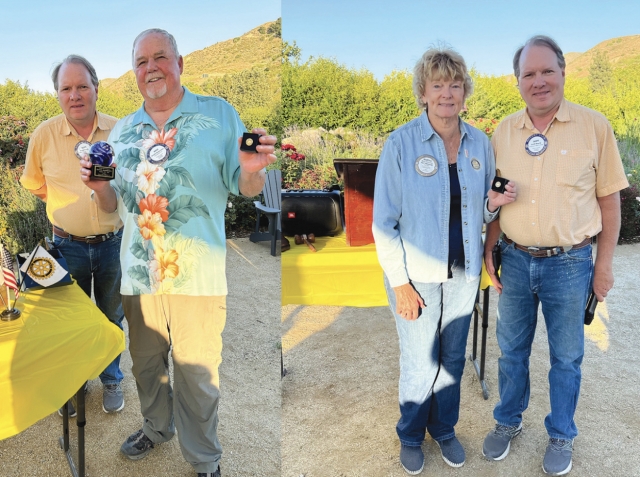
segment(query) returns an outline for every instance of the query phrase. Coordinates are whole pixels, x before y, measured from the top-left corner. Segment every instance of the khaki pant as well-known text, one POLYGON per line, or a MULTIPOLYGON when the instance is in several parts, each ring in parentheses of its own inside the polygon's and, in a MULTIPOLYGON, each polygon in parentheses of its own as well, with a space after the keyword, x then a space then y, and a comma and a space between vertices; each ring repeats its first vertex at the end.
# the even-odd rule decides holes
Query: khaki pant
POLYGON ((183 456, 199 472, 213 472, 217 469, 222 451, 217 435, 219 390, 218 366, 221 362, 222 334, 226 319, 226 296, 209 297, 178 295, 141 295, 137 296, 122 296, 124 311, 129 325, 130 351, 133 362, 132 372, 136 380, 142 415, 144 419, 143 432, 155 443, 166 442, 172 438, 177 430, 183 456), (168 353, 171 348, 174 368, 174 387, 170 383, 168 369, 168 353))

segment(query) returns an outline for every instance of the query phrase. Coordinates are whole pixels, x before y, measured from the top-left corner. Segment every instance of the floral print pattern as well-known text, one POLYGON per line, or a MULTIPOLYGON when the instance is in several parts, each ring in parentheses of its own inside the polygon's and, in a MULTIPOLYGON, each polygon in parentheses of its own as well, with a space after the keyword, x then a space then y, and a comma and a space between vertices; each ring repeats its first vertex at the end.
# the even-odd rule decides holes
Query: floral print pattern
POLYGON ((215 120, 201 114, 181 115, 168 130, 156 130, 149 125, 137 124, 124 127, 116 141, 130 146, 119 153, 117 161, 120 174, 116 174, 115 184, 128 211, 134 215, 138 230, 130 249, 131 253, 146 264, 132 266, 126 272, 137 284, 136 293, 184 293, 189 291, 189 278, 199 263, 198 258, 208 253, 206 244, 180 234, 180 228, 192 218, 199 217, 211 220, 207 207, 195 193, 177 194, 177 187, 182 186, 195 192, 194 182, 188 171, 179 165, 184 158, 184 146, 203 129, 220 127, 215 120), (154 144, 165 144, 171 152, 169 160, 162 164, 153 164, 147 160, 146 153, 154 144))

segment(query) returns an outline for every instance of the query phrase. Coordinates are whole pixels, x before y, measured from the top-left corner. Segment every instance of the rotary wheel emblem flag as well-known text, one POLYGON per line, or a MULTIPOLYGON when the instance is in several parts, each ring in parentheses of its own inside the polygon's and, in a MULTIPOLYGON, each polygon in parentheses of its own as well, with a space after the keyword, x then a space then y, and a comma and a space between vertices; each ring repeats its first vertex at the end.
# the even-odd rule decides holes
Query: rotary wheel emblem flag
POLYGON ((54 273, 55 269, 54 261, 48 258, 40 257, 34 259, 32 263, 29 268, 29 274, 32 278, 37 279, 47 279, 54 273))

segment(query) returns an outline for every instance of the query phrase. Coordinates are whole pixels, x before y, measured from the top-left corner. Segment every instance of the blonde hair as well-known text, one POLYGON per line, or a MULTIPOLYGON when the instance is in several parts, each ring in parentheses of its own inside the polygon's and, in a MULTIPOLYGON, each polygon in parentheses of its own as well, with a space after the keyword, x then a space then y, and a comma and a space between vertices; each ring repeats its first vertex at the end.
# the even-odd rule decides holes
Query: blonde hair
POLYGON ((427 105, 423 102, 422 98, 426 82, 434 80, 457 80, 463 82, 464 100, 473 93, 473 83, 467 69, 466 64, 462 56, 451 48, 444 46, 430 48, 425 52, 417 63, 414 68, 413 81, 413 90, 419 109, 426 109, 427 105))

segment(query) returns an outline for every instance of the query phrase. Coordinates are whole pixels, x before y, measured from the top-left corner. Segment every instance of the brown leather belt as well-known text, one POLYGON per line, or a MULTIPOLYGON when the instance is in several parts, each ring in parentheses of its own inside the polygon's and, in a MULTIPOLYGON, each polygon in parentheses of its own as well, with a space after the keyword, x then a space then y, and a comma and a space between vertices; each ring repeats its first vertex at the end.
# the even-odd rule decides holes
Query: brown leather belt
POLYGON ((122 228, 115 232, 111 232, 104 234, 94 235, 83 237, 73 235, 54 225, 53 226, 53 234, 61 238, 68 238, 74 241, 84 242, 88 244, 94 244, 103 242, 107 240, 112 237, 119 232, 122 228))
POLYGON ((578 244, 570 246, 542 247, 529 246, 528 247, 517 244, 504 235, 503 240, 508 244, 514 244, 515 248, 528 253, 534 257, 541 258, 555 256, 560 253, 567 252, 572 249, 580 249, 592 243, 592 239, 590 236, 578 244))

